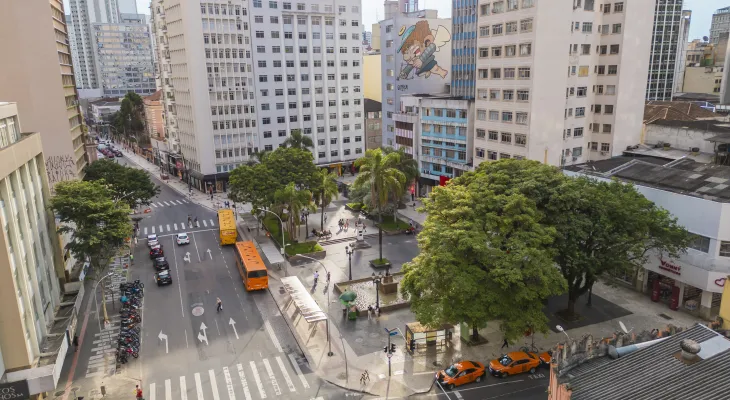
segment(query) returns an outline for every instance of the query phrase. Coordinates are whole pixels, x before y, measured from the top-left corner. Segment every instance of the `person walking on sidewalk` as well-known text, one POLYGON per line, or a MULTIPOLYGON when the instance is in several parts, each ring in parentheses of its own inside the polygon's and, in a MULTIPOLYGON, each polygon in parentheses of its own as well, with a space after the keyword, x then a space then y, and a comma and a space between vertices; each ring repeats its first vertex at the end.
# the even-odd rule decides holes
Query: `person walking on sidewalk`
POLYGON ((507 338, 504 338, 503 344, 501 348, 502 349, 506 347, 509 347, 509 342, 507 338))
POLYGON ((218 312, 222 311, 223 308, 222 301, 220 298, 217 298, 216 302, 217 306, 217 312, 218 312))
POLYGON ((329 270, 326 274, 326 281, 327 285, 329 285, 331 276, 329 270))
POLYGON ((370 321, 372 318, 373 309, 372 305, 368 305, 368 320, 370 321))
POLYGON ((318 285, 317 284, 318 279, 319 275, 318 271, 315 271, 314 276, 314 286, 318 285))
POLYGON ((135 390, 135 398, 138 400, 143 400, 143 394, 142 389, 138 386, 140 385, 136 385, 135 390))

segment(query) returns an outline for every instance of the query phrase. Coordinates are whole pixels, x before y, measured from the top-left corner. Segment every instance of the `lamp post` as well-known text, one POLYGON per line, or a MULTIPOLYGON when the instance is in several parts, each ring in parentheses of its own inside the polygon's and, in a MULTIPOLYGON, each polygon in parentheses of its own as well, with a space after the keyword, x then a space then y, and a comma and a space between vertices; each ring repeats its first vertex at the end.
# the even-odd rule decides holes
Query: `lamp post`
POLYGON ((280 223, 282 235, 281 252, 282 255, 286 254, 285 253, 285 247, 286 243, 285 243, 283 222, 279 215, 271 211, 258 208, 253 209, 255 210, 267 212, 276 216, 280 223))
POLYGON ((354 249, 352 249, 348 246, 346 246, 345 249, 347 256, 348 254, 349 266, 349 280, 352 281, 352 262, 351 257, 352 259, 352 254, 354 253, 354 249))
MULTIPOLYGON (((330 333, 329 326, 329 313, 330 295, 330 291, 328 287, 327 294, 327 316, 326 323, 327 337, 327 341, 329 349, 327 355, 331 356, 334 354, 331 349, 330 333)), ((319 263, 322 267, 329 276, 329 272, 325 266, 321 261, 311 257, 305 256, 301 254, 297 256, 303 258, 319 263)))
POLYGON ((375 273, 373 273, 371 278, 376 287, 376 309, 379 309, 379 285, 381 282, 382 278, 382 274, 375 275, 375 273))
POLYGON ((305 239, 309 237, 308 224, 308 215, 310 214, 309 209, 305 209, 304 211, 303 209, 302 215, 304 216, 305 220, 305 239))
POLYGON ((94 301, 96 309, 98 326, 99 326, 99 331, 101 331, 101 325, 99 315, 99 308, 96 295, 96 290, 99 284, 106 278, 114 275, 114 273, 110 273, 100 279, 95 285, 93 291, 94 289, 94 301))

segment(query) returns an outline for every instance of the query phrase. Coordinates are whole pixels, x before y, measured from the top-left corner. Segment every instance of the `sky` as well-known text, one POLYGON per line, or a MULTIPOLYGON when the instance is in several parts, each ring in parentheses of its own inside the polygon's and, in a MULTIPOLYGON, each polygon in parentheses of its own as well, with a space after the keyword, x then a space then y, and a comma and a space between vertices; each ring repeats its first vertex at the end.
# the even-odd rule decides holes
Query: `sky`
MULTIPOLYGON (((712 15, 716 10, 730 5, 730 0, 684 0, 683 8, 694 11, 693 12, 690 28, 689 40, 700 39, 704 36, 709 36, 709 31, 712 15)), ((363 0, 363 22, 366 30, 371 30, 371 25, 384 17, 384 9, 382 0, 363 0)), ((437 9, 440 17, 450 17, 452 0, 419 0, 419 8, 437 9)), ((149 13, 150 0, 136 0, 140 12, 149 13)), ((544 1, 558 1, 556 0, 541 0, 544 1)))

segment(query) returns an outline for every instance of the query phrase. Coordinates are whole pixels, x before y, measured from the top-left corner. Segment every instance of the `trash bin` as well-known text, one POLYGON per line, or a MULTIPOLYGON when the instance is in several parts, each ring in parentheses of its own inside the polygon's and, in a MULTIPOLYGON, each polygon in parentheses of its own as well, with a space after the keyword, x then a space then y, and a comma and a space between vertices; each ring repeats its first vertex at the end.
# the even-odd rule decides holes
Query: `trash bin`
POLYGON ((358 310, 356 306, 354 305, 350 307, 348 311, 348 319, 351 320, 356 320, 358 316, 358 310))

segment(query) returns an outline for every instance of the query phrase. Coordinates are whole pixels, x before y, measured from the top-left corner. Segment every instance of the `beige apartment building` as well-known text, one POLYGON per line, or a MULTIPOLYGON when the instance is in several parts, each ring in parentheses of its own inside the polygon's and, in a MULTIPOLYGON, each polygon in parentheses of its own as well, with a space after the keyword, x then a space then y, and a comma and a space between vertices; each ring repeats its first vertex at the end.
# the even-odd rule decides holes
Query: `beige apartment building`
POLYGON ((0 305, 0 366, 0 394, 14 393, 17 399, 36 398, 38 394, 55 389, 69 343, 65 332, 70 328, 72 337, 76 319, 74 299, 62 298, 60 283, 54 265, 63 266, 63 260, 59 249, 53 216, 48 210, 50 194, 40 133, 22 133, 16 103, 0 102, 0 305), (68 299, 71 305, 65 307, 60 304, 68 299))
POLYGON ((24 117, 24 128, 29 131, 39 132, 41 136, 46 167, 51 188, 55 183, 80 177, 87 162, 82 115, 79 106, 63 4, 61 0, 5 1, 0 16, 0 53, 5 61, 0 64, 0 98, 18 103, 19 113, 24 117))
POLYGON ((151 138, 162 141, 166 141, 163 110, 164 105, 161 98, 162 96, 162 90, 158 90, 153 94, 143 98, 143 102, 146 124, 147 133, 151 138))

